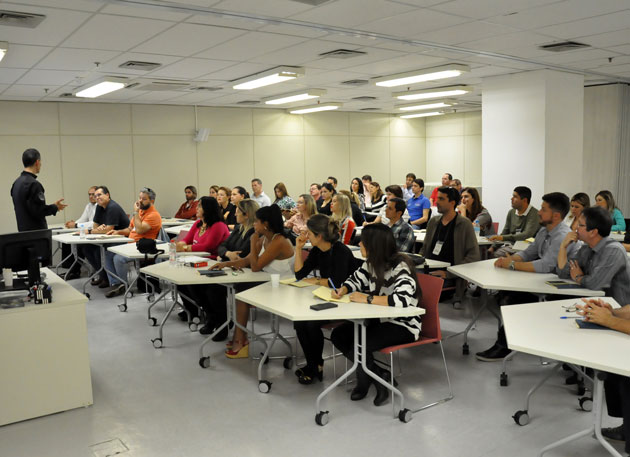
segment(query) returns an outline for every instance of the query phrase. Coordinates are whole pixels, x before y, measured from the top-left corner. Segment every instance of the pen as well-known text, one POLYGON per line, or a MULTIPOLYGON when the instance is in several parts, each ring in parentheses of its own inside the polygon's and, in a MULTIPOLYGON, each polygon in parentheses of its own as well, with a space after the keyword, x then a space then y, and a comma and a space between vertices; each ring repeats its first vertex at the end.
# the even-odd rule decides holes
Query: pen
POLYGON ((328 278, 328 280, 331 286, 336 293, 338 293, 338 292, 331 278, 328 278))
POLYGON ((583 317, 581 316, 561 316, 560 319, 580 319, 583 317))

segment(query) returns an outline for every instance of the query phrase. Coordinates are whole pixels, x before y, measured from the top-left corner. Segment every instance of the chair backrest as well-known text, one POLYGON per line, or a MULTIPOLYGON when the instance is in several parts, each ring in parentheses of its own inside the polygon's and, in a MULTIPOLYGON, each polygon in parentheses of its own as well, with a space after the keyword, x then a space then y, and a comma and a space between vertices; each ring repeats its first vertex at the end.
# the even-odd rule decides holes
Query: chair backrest
POLYGON ((417 276, 422 292, 421 306, 425 309, 425 313, 422 317, 422 326, 421 335, 426 338, 432 338, 441 339, 441 331, 439 317, 438 305, 444 280, 438 277, 419 273, 417 276))
POLYGON ((166 232, 163 226, 160 229, 159 234, 158 232, 157 240, 165 242, 170 242, 170 238, 169 236, 166 232))
POLYGON ((494 222, 492 223, 494 230, 495 234, 499 234, 499 222, 494 222))

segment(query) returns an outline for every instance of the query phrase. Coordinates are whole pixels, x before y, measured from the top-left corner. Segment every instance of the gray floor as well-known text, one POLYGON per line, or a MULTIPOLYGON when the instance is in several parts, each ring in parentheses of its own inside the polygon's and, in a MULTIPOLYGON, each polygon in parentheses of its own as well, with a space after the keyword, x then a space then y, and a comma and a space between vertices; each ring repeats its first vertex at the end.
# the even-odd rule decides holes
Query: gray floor
MULTIPOLYGON (((510 387, 499 387, 500 364, 477 362, 473 355, 461 356, 461 336, 444 342, 455 396, 451 402, 417 413, 408 425, 392 418, 391 404, 377 408, 372 405, 373 390, 363 402, 350 402, 346 385, 337 389, 329 398, 330 423, 323 428, 314 424, 314 401, 323 385, 301 386, 291 371, 284 370, 280 361, 271 361, 266 371, 273 384, 270 394, 258 393, 255 361, 226 359, 222 354, 224 343, 213 343, 209 347, 212 357, 211 369, 199 368, 197 348, 203 338, 174 318, 165 327, 165 347, 156 351, 149 341, 157 332, 146 323, 146 297, 133 297, 126 313, 118 312, 119 299, 104 299, 102 292, 94 289, 87 309, 94 406, 0 427, 0 457, 90 457, 110 454, 92 446, 119 439, 128 450, 121 455, 135 457, 237 455, 256 456, 375 455, 420 456, 534 456, 542 446, 589 426, 591 415, 578 409, 575 388, 563 385, 564 373, 554 377, 535 397, 530 408, 531 424, 518 427, 510 416, 523 407, 526 391, 548 367, 541 366, 538 358, 522 355, 509 365, 510 387)), ((409 402, 425 402, 446 394, 438 346, 429 345, 405 352, 400 358, 406 369, 399 380, 409 402)), ((546 454, 551 456, 607 456, 607 452, 589 437, 546 454)), ((496 332, 496 321, 488 314, 471 334, 471 354, 490 345, 496 332)), ((443 303, 441 307, 443 332, 447 335, 462 329, 470 314, 443 303)), ((324 384, 332 382, 332 365, 327 362, 324 384)), ((259 312, 258 329, 265 328, 266 316, 259 312)), ((290 323, 284 323, 286 335, 291 332, 290 323)), ((608 425, 617 425, 618 420, 605 419, 608 425)), ((338 370, 343 369, 343 362, 338 359, 338 370)))

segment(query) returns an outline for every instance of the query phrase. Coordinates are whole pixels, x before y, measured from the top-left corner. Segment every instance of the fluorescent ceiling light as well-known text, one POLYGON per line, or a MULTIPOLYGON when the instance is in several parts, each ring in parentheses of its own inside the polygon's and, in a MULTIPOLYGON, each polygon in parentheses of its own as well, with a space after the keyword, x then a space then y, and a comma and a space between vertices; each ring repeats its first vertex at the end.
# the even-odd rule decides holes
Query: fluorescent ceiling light
POLYGON ((442 115, 446 113, 445 111, 434 111, 430 112, 424 112, 420 113, 408 114, 401 115, 398 117, 405 119, 417 118, 424 117, 428 117, 433 116, 442 115))
POLYGON ((320 89, 307 89, 309 90, 304 90, 287 94, 277 95, 272 97, 268 97, 262 100, 266 104, 273 105, 277 105, 290 103, 305 100, 316 98, 320 97, 326 94, 326 90, 320 89))
POLYGON ((417 90, 412 91, 396 92, 392 94, 395 97, 402 100, 421 100, 438 98, 461 95, 472 92, 473 88, 471 86, 460 85, 456 86, 452 86, 417 90))
POLYGON ((8 42, 0 41, 0 60, 1 62, 5 55, 8 50, 8 42))
POLYGON ((237 80, 238 83, 233 86, 233 89, 240 90, 250 90, 290 80, 304 75, 304 68, 300 67, 276 67, 276 68, 237 80))
POLYGON ((460 76, 462 73, 470 71, 470 66, 459 64, 450 64, 442 66, 408 72, 377 78, 374 81, 375 85, 383 87, 392 87, 404 85, 410 85, 428 81, 450 78, 460 76))
POLYGON ((323 103, 316 105, 307 106, 288 109, 289 113, 294 114, 305 114, 314 112, 323 111, 335 110, 341 107, 343 105, 340 103, 329 103, 323 103))
POLYGON ((76 97, 87 98, 95 98, 124 88, 128 80, 124 78, 106 77, 95 82, 79 90, 75 95, 76 97))
POLYGON ((434 109, 441 108, 446 108, 459 104, 453 100, 444 100, 437 102, 420 104, 416 103, 401 105, 395 107, 401 111, 418 111, 434 109))

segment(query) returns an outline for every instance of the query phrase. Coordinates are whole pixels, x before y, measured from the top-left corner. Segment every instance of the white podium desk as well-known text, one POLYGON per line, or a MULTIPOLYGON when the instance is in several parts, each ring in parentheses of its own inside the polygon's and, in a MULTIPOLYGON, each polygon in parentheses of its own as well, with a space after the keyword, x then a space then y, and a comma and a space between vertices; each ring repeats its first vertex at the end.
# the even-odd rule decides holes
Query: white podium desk
POLYGON ((0 404, 0 426, 11 423, 90 405, 93 403, 88 347, 85 307, 88 299, 48 269, 41 269, 47 276, 46 281, 52 288, 52 303, 43 305, 28 304, 23 308, 0 309, 0 404))

